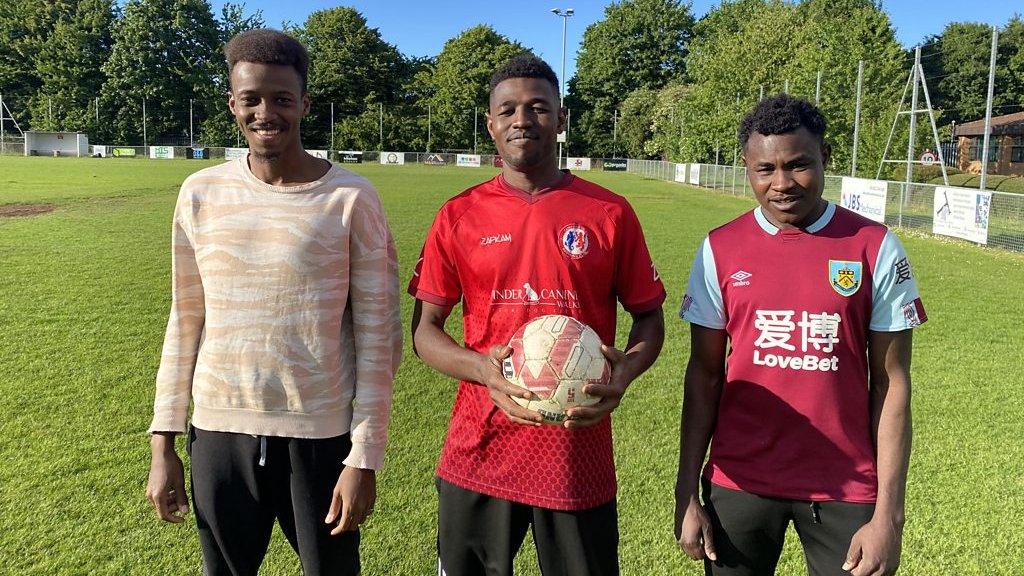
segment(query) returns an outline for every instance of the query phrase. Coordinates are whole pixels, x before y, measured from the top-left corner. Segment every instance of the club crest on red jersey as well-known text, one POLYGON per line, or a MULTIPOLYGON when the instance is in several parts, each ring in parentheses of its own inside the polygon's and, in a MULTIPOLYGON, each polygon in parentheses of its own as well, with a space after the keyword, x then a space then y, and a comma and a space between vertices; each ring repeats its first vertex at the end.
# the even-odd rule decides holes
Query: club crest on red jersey
POLYGON ((584 226, 575 224, 571 224, 563 228, 560 234, 560 244, 563 251, 569 256, 573 258, 580 258, 586 255, 589 249, 590 232, 584 226))
POLYGON ((842 296, 847 297, 851 296, 857 292, 861 285, 863 264, 861 262, 834 260, 829 260, 829 274, 830 284, 836 292, 842 296))

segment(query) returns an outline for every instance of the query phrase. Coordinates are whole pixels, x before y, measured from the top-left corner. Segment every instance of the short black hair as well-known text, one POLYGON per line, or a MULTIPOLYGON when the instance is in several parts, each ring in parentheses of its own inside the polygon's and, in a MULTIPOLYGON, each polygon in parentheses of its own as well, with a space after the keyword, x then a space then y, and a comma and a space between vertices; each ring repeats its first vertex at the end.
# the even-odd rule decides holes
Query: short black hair
POLYGON ((264 28, 245 31, 236 34, 224 47, 224 53, 230 74, 236 64, 242 62, 291 66, 296 70, 301 79, 303 93, 306 93, 309 62, 309 56, 305 47, 294 38, 278 30, 264 28))
POLYGON ((537 78, 547 80, 553 87, 557 96, 559 92, 558 78, 552 69, 546 62, 530 52, 524 52, 513 57, 507 61, 492 74, 489 87, 492 92, 497 85, 505 80, 513 78, 537 78))
POLYGON ((803 127, 816 136, 821 144, 825 144, 826 121, 820 110, 813 104, 808 101, 783 93, 762 100, 744 117, 740 125, 738 136, 742 147, 745 147, 751 135, 755 132, 765 136, 789 133, 803 127))

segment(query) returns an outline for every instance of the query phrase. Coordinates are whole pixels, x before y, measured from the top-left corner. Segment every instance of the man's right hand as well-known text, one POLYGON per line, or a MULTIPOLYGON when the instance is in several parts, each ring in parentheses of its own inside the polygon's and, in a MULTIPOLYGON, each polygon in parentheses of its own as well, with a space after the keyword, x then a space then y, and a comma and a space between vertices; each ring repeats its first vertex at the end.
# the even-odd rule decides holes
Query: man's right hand
POLYGON ((154 508, 159 518, 170 523, 180 523, 185 520, 184 515, 189 511, 188 500, 185 488, 183 463, 174 449, 174 434, 155 433, 151 438, 152 460, 146 491, 146 496, 154 508))
POLYGON ((526 399, 531 399, 536 396, 527 389, 514 385, 505 378, 502 371, 502 361, 511 354, 512 350, 510 346, 493 346, 487 356, 481 356, 481 361, 477 371, 479 375, 476 381, 487 387, 493 403, 513 422, 526 425, 540 426, 543 419, 538 412, 529 410, 515 402, 513 396, 526 399))
POLYGON ((679 547, 693 560, 701 560, 706 558, 712 561, 717 561, 713 538, 711 521, 707 513, 701 504, 696 494, 691 493, 686 495, 677 494, 676 499, 675 522, 675 533, 679 547))

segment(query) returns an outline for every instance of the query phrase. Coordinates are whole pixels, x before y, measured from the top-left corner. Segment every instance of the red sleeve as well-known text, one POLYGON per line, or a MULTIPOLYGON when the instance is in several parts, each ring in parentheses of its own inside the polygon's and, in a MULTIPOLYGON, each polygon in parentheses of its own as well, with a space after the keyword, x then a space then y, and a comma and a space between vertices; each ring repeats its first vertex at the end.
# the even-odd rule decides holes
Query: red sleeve
POLYGON ((414 298, 441 306, 453 306, 461 300, 462 294, 461 284, 454 258, 451 239, 452 230, 446 209, 443 207, 429 230, 409 284, 408 291, 414 298))
POLYGON ((639 220, 629 204, 624 203, 616 230, 617 247, 616 245, 617 259, 615 285, 617 297, 627 312, 634 313, 641 313, 650 311, 660 307, 666 298, 666 293, 658 272, 650 255, 639 220))

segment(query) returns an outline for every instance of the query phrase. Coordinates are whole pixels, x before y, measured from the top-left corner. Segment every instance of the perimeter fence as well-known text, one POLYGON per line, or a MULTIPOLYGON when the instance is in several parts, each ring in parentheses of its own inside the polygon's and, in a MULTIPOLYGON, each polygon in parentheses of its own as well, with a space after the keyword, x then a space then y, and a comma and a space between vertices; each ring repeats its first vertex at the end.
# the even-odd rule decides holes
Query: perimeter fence
MULTIPOLYGON (((629 159, 626 171, 648 178, 679 182, 738 196, 754 198, 745 167, 708 164, 680 164, 666 161, 629 159)), ((887 190, 885 205, 885 222, 888 226, 932 233, 935 216, 935 196, 940 185, 932 184, 885 181, 887 190)), ((1012 251, 1024 252, 1024 194, 986 191, 991 194, 991 202, 989 207, 987 245, 1012 251)), ((837 204, 840 203, 843 176, 826 176, 824 198, 837 204)))

